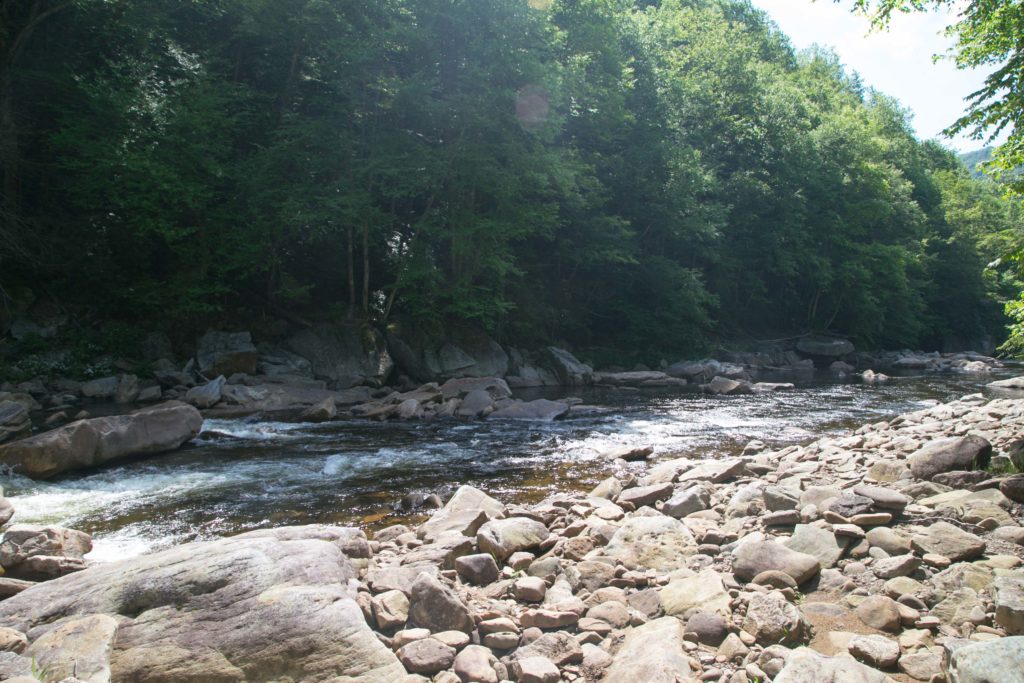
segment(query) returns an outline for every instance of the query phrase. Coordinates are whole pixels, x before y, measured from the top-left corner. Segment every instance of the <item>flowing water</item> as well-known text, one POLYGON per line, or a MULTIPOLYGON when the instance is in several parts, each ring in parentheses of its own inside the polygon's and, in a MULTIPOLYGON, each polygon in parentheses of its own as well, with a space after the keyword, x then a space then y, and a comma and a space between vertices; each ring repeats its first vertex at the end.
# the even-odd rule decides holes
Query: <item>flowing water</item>
POLYGON ((739 452, 748 441, 758 438, 773 448, 807 441, 979 390, 986 383, 1010 373, 901 377, 877 386, 805 376, 794 391, 731 397, 709 397, 693 391, 591 389, 574 393, 595 410, 551 423, 506 421, 382 423, 343 421, 321 424, 296 424, 251 420, 207 420, 202 437, 174 453, 134 460, 42 483, 11 475, 0 480, 16 509, 15 523, 54 523, 93 533, 95 549, 89 558, 100 560, 123 558, 174 544, 264 527, 313 523, 337 523, 376 527, 407 520, 394 507, 408 493, 438 493, 444 498, 460 484, 470 483, 505 501, 536 501, 557 490, 587 490, 613 470, 599 453, 619 445, 653 445, 656 456, 721 457, 739 452))

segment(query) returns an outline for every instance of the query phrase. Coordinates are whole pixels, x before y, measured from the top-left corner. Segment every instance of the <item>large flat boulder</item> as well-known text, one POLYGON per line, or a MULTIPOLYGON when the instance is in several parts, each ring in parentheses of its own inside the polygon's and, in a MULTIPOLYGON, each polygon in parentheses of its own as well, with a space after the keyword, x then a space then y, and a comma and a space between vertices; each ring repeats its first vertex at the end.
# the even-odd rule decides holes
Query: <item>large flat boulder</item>
MULTIPOLYGON (((215 541, 188 544, 125 561, 96 565, 78 573, 34 586, 0 603, 0 624, 26 633, 31 641, 57 643, 46 649, 47 660, 57 671, 80 654, 81 646, 62 648, 53 635, 73 620, 82 620, 93 615, 108 615, 116 621, 115 635, 110 620, 99 619, 100 641, 110 643, 105 653, 111 680, 163 683, 306 681, 350 681, 362 683, 391 683, 405 676, 405 669, 367 626, 348 583, 357 573, 338 543, 320 539, 344 534, 321 533, 322 527, 305 527, 293 533, 270 535, 248 534, 215 541)), ((105 663, 96 659, 99 648, 92 647, 90 667, 101 670, 105 663)))
POLYGON ((825 358, 837 358, 849 355, 855 351, 854 345, 848 340, 839 338, 821 337, 804 337, 797 341, 796 349, 799 353, 807 356, 825 358))
POLYGON ((444 338, 421 341, 391 332, 387 334, 388 350, 405 373, 421 382, 440 381, 451 378, 476 377, 504 377, 509 371, 509 356, 503 348, 483 331, 467 328, 449 330, 444 338))
POLYGON ((985 439, 974 434, 962 437, 954 437, 930 441, 908 457, 908 463, 912 474, 918 479, 929 480, 944 472, 969 470, 981 470, 987 467, 992 455, 992 445, 985 439))
POLYGON ((284 343, 287 349, 309 360, 314 376, 328 382, 332 388, 344 389, 360 385, 380 386, 385 383, 394 366, 382 335, 371 327, 352 324, 323 324, 297 332, 284 343))
POLYGON ((1024 683, 1024 636, 1015 636, 982 643, 966 644, 955 648, 949 658, 947 676, 950 683, 1024 683))
POLYGON ((0 462, 13 468, 15 472, 34 478, 49 478, 64 472, 97 466, 123 457, 164 452, 176 449, 197 435, 204 421, 197 408, 178 402, 172 401, 123 415, 81 420, 23 440, 0 446, 0 462))
POLYGON ((621 561, 627 568, 640 569, 673 570, 682 565, 685 559, 696 552, 696 542, 690 530, 678 520, 667 516, 635 516, 625 521, 602 551, 603 555, 621 561))

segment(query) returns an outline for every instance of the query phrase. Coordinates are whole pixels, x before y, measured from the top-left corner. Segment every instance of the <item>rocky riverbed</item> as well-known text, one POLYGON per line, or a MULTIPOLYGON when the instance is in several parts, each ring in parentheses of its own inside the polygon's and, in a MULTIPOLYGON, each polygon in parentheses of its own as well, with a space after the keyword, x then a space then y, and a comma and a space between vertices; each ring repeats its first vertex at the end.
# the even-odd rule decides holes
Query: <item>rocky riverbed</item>
POLYGON ((681 458, 644 462, 647 452, 622 450, 616 473, 587 494, 560 493, 533 505, 506 504, 465 485, 422 525, 386 527, 368 539, 361 530, 317 525, 263 530, 219 540, 184 545, 125 561, 78 568, 88 540, 59 530, 10 528, 0 550, 0 564, 48 565, 38 558, 65 558, 69 574, 34 585, 6 580, 4 590, 17 594, 0 602, 0 679, 42 673, 43 680, 120 681, 341 681, 422 683, 604 681, 616 683, 710 681, 796 683, 923 681, 1013 683, 1024 679, 1024 475, 999 474, 1024 465, 1024 397, 989 398, 978 394, 858 428, 851 433, 771 452, 753 443, 741 457, 710 461, 681 458))

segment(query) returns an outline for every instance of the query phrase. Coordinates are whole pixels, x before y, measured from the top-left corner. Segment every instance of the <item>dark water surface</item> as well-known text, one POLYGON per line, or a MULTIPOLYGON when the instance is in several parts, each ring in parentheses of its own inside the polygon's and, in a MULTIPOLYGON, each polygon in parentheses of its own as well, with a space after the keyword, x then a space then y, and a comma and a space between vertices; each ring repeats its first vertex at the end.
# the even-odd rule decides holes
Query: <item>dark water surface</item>
POLYGON ((439 493, 443 498, 459 485, 468 482, 506 501, 536 501, 557 490, 588 490, 612 469, 598 454, 618 445, 651 445, 657 456, 720 457, 738 452, 752 438, 774 446, 800 443, 980 390, 985 383, 1020 371, 991 374, 900 377, 878 387, 817 376, 779 378, 799 384, 795 391, 732 397, 709 397, 692 391, 588 389, 574 394, 601 411, 550 423, 503 421, 404 423, 337 422, 317 425, 244 420, 207 420, 203 429, 218 433, 171 454, 146 458, 48 482, 36 482, 17 476, 0 479, 17 510, 15 523, 57 523, 94 534, 94 559, 115 559, 182 542, 271 526, 312 523, 336 523, 381 526, 402 520, 391 508, 408 492, 439 493))

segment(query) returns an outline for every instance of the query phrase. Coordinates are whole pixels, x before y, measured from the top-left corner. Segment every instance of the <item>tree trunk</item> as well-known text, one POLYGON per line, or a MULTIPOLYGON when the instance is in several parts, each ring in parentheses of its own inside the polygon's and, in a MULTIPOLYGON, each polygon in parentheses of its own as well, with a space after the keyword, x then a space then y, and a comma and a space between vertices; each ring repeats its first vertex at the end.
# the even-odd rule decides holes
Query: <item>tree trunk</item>
POLYGON ((350 225, 347 230, 347 268, 348 290, 348 317, 352 319, 356 306, 356 295, 354 265, 354 233, 353 229, 350 225))
POLYGON ((363 290, 362 309, 364 313, 368 315, 369 311, 369 291, 370 269, 369 258, 368 235, 368 224, 364 222, 362 234, 363 279, 363 290))

